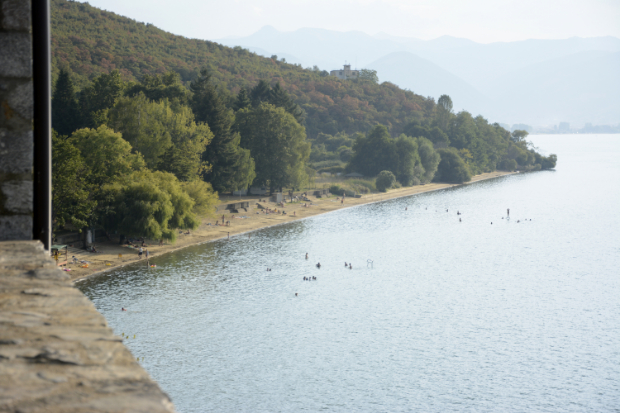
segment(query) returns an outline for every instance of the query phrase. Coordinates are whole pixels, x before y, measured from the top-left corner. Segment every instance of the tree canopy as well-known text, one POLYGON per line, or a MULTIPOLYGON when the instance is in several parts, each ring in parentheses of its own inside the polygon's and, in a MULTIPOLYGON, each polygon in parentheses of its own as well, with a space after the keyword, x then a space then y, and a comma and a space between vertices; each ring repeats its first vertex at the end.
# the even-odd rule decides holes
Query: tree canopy
POLYGON ((288 186, 299 188, 308 178, 305 168, 306 162, 310 154, 310 145, 306 140, 305 129, 297 122, 293 116, 283 108, 262 102, 255 108, 244 108, 236 114, 235 130, 239 132, 242 146, 250 150, 256 166, 256 177, 254 181, 256 185, 268 186, 271 190, 288 186))

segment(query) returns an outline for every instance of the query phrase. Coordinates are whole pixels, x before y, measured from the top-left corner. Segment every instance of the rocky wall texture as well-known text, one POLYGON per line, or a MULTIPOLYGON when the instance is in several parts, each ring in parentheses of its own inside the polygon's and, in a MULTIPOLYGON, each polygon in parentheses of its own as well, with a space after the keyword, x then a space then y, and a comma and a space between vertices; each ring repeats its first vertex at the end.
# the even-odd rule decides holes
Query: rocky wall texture
POLYGON ((114 335, 104 318, 84 295, 70 284, 68 275, 57 268, 39 241, 4 241, 0 246, 0 412, 28 413, 127 412, 162 413, 175 411, 169 398, 138 363, 119 337, 114 335))
POLYGON ((32 68, 31 7, 30 0, 0 0, 0 240, 32 240, 33 184, 33 93, 32 68))

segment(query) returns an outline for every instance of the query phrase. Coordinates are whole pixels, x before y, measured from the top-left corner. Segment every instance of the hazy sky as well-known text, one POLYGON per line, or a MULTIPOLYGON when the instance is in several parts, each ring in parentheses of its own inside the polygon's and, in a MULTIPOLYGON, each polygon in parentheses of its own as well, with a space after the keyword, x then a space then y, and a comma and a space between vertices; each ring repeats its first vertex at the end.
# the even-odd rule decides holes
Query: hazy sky
POLYGON ((304 27, 319 28, 342 31, 358 30, 371 34, 382 32, 392 35, 429 39, 445 35, 462 37, 484 43, 520 40, 535 38, 544 39, 568 38, 573 36, 588 37, 610 35, 620 37, 620 0, 612 0, 265 0, 261 1, 241 0, 89 0, 91 5, 145 22, 151 23, 167 31, 189 37, 211 40, 220 38, 248 36, 267 24, 281 31, 291 31, 304 27))

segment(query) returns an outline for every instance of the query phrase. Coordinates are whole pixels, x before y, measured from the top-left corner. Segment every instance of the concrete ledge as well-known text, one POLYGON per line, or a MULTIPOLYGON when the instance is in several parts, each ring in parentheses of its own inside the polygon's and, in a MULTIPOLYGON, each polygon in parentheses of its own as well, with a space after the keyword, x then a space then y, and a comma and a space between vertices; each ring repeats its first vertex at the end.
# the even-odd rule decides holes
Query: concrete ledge
POLYGON ((104 318, 84 295, 70 284, 68 275, 57 268, 39 241, 0 241, 0 412, 44 412, 48 413, 95 412, 174 412, 174 408, 169 398, 138 363, 119 337, 114 335, 104 318))

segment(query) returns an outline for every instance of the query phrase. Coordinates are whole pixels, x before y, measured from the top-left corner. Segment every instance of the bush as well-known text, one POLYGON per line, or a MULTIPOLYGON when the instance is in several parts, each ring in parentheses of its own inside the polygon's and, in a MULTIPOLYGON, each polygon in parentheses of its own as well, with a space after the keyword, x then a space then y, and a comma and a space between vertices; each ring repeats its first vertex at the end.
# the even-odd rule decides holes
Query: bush
POLYGON ((557 155, 553 154, 552 153, 549 157, 543 158, 542 163, 542 169, 551 169, 555 168, 557 161, 557 155))
POLYGON ((343 188, 338 185, 335 184, 330 186, 329 191, 330 193, 341 196, 345 193, 345 189, 343 188))
POLYGON ((516 160, 512 159, 505 159, 500 162, 499 167, 498 169, 506 171, 513 171, 517 169, 517 164, 516 160))
POLYGON ((389 171, 381 171, 378 176, 375 184, 378 191, 384 192, 393 187, 396 182, 396 179, 393 173, 389 171))
POLYGON ((437 151, 441 157, 435 177, 434 181, 453 183, 461 183, 469 181, 471 178, 471 173, 467 165, 460 156, 456 149, 452 148, 442 148, 437 151))

